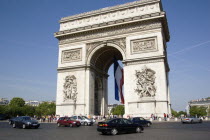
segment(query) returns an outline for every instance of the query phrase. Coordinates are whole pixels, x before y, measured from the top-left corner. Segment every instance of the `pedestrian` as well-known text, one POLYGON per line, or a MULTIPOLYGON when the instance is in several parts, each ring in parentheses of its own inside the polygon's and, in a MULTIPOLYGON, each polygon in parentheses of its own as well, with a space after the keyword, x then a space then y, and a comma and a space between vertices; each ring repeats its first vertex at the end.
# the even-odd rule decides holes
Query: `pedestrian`
POLYGON ((154 121, 153 117, 154 117, 152 113, 151 115, 151 117, 154 121))
POLYGON ((165 113, 164 114, 164 119, 166 122, 166 117, 167 117, 165 113))

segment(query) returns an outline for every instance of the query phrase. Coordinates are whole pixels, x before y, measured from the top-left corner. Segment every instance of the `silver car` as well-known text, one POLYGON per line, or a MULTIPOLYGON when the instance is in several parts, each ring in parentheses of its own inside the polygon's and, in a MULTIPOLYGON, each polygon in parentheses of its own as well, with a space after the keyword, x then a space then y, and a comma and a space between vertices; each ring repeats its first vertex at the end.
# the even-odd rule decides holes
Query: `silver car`
POLYGON ((181 119, 181 122, 184 123, 202 123, 202 119, 201 118, 197 118, 192 116, 190 117, 186 117, 181 119))
POLYGON ((73 116, 71 117, 75 120, 80 121, 81 125, 85 125, 85 126, 89 125, 89 126, 93 125, 93 121, 89 119, 85 116, 73 116))

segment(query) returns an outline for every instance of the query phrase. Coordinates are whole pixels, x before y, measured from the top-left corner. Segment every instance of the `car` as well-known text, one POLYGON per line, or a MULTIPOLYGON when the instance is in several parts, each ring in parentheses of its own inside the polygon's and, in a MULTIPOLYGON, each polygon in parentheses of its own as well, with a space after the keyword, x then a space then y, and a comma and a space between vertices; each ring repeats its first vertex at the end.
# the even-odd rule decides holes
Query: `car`
POLYGON ((97 122, 95 121, 97 120, 93 118, 91 119, 93 123, 97 122))
POLYGON ((79 121, 80 121, 81 125, 89 126, 93 125, 93 121, 85 116, 72 116, 73 119, 79 121))
POLYGON ((74 120, 74 118, 70 117, 60 117, 57 122, 57 126, 60 127, 61 125, 65 126, 74 127, 72 126, 77 126, 77 127, 81 126, 81 123, 78 121, 74 120))
POLYGON ((28 116, 21 116, 16 118, 13 120, 13 122, 12 127, 15 128, 17 127, 25 129, 28 128, 37 128, 35 129, 39 128, 40 124, 37 122, 39 121, 37 121, 32 118, 28 116))
POLYGON ((12 125, 17 118, 18 120, 18 117, 14 117, 10 119, 9 120, 9 125, 12 125))
POLYGON ((142 132, 144 130, 143 126, 137 123, 133 123, 131 120, 122 118, 116 118, 114 119, 109 120, 102 122, 98 122, 97 131, 102 133, 103 134, 108 134, 115 135, 121 133, 135 132, 138 133, 142 132))
POLYGON ((131 117, 131 121, 134 123, 137 123, 142 125, 143 126, 147 126, 147 127, 151 126, 152 123, 150 123, 152 122, 145 119, 142 117, 133 117, 132 119, 131 117))
POLYGON ((185 117, 181 119, 181 121, 183 124, 186 123, 197 123, 195 122, 199 123, 202 123, 202 119, 201 118, 197 118, 193 116, 189 116, 191 117, 185 117))

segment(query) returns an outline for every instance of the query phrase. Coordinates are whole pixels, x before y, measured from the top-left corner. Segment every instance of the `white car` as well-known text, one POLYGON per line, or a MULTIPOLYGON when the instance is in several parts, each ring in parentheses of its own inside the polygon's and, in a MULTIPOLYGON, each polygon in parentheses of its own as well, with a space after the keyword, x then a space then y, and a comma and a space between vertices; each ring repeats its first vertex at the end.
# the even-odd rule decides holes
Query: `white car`
POLYGON ((85 125, 85 126, 89 125, 89 126, 93 125, 93 121, 89 119, 85 116, 73 116, 71 117, 75 120, 80 121, 81 125, 85 125))
POLYGON ((184 123, 202 123, 202 119, 201 118, 191 117, 193 116, 189 117, 186 117, 181 119, 181 122, 184 123))

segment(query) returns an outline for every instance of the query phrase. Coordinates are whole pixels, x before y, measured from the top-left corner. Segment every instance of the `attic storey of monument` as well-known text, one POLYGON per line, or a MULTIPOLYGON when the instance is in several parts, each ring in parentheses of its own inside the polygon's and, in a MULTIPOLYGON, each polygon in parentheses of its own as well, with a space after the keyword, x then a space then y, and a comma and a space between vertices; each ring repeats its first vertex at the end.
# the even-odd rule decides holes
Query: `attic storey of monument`
POLYGON ((125 115, 142 116, 149 116, 152 114, 162 115, 164 113, 170 114, 170 102, 168 76, 169 68, 167 60, 167 47, 166 43, 170 38, 167 23, 166 15, 162 8, 160 0, 143 0, 106 8, 73 16, 62 18, 60 21, 60 31, 54 34, 59 41, 58 76, 57 85, 56 114, 69 116, 74 114, 93 115, 103 115, 108 114, 107 106, 108 102, 107 88, 108 70, 113 61, 114 57, 123 62, 124 66, 124 87, 125 109, 125 115))

